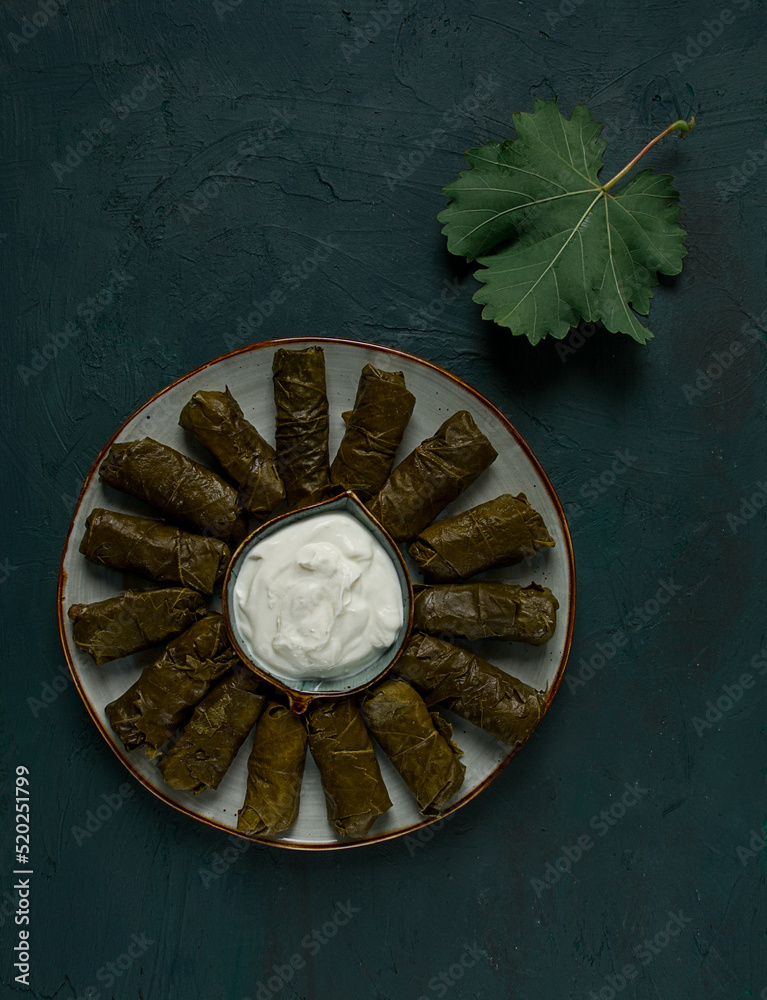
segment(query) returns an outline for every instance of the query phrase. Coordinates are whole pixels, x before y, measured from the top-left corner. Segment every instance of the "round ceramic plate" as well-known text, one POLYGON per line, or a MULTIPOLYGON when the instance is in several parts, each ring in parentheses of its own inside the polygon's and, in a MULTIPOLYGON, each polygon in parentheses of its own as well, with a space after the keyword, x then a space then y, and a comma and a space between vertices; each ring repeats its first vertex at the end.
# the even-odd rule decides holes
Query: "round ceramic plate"
MULTIPOLYGON (((490 641, 470 644, 488 660, 539 689, 547 689, 547 708, 560 684, 569 651, 574 613, 575 582, 571 540, 560 502, 529 447, 506 418, 483 397, 451 374, 414 356, 369 344, 329 339, 296 338, 257 344, 217 359, 172 384, 140 408, 105 445, 92 466, 82 490, 63 552, 58 593, 58 618, 64 650, 75 683, 98 729, 132 774, 159 797, 181 811, 231 834, 236 834, 237 813, 243 802, 252 736, 246 741, 218 789, 195 795, 166 788, 155 764, 139 750, 128 755, 107 723, 104 707, 124 692, 158 653, 151 650, 100 667, 74 645, 67 609, 74 603, 91 603, 124 591, 126 582, 116 572, 89 563, 78 551, 88 513, 96 506, 137 514, 151 515, 148 507, 101 484, 95 473, 112 443, 150 436, 210 466, 212 457, 177 425, 180 411, 196 390, 223 390, 227 385, 249 419, 272 442, 275 417, 272 388, 272 358, 278 347, 303 348, 316 344, 324 347, 330 408, 330 456, 335 454, 344 429, 341 413, 352 407, 361 370, 367 362, 384 369, 404 371, 407 386, 417 398, 415 409, 397 457, 398 462, 454 412, 466 408, 498 451, 498 459, 444 514, 449 515, 507 492, 523 492, 542 516, 557 545, 513 567, 488 573, 486 577, 527 585, 533 580, 551 589, 560 603, 556 633, 544 647, 490 641)), ((422 818, 412 796, 385 755, 376 748, 393 807, 374 824, 368 838, 339 842, 329 824, 317 769, 308 753, 298 818, 290 832, 265 842, 288 848, 321 849, 357 846, 411 833, 439 817, 422 818)), ((518 752, 448 712, 455 739, 464 752, 465 782, 446 812, 460 808, 491 782, 518 752)))

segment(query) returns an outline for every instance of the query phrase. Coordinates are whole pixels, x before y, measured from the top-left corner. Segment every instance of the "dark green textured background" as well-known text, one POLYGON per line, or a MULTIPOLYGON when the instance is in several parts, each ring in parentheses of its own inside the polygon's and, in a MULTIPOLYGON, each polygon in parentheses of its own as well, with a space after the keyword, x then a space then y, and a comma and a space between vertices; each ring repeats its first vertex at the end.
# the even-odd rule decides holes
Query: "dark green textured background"
MULTIPOLYGON (((765 855, 754 836, 765 825, 765 677, 750 664, 764 643, 764 512, 728 523, 767 478, 765 463, 765 97, 765 14, 758 2, 566 3, 403 1, 384 28, 372 30, 371 11, 386 23, 386 4, 180 0, 72 0, 23 44, 11 39, 40 8, 35 0, 7 0, 0 14, 4 331, 2 378, 2 719, 3 893, 12 867, 10 790, 15 764, 30 766, 33 796, 32 995, 38 998, 322 998, 539 1000, 619 996, 666 999, 767 997, 765 855), (103 442, 136 407, 177 377, 236 346, 274 337, 324 334, 378 342, 416 353, 464 377, 506 413, 534 448, 570 515, 578 570, 578 605, 570 677, 622 628, 627 642, 585 686, 561 692, 530 743, 501 778, 425 843, 391 843, 349 852, 303 855, 253 846, 206 886, 200 874, 231 846, 231 840, 172 811, 138 786, 117 814, 79 847, 71 829, 130 778, 95 730, 70 683, 46 708, 29 709, 63 667, 54 614, 57 565, 79 486, 103 442), (470 272, 449 258, 436 216, 466 147, 511 136, 511 113, 556 94, 566 114, 580 100, 607 126, 609 176, 670 120, 695 113, 699 126, 683 142, 673 135, 651 153, 649 164, 675 174, 689 236, 684 274, 657 289, 650 319, 657 338, 647 348, 602 332, 563 359, 553 342, 533 349, 480 319, 470 272), (590 819, 618 800, 627 781, 648 792, 602 837, 590 819), (693 722, 746 670, 756 681, 709 729, 693 722), (358 912, 314 955, 301 942, 348 901, 358 912), (533 883, 586 833, 594 846, 549 888, 533 883), (699 394, 684 390, 735 340, 744 351, 699 394), (38 373, 21 372, 68 322, 80 330, 38 373), (104 968, 125 952, 135 934, 153 942, 110 987, 104 968), (96 147, 69 173, 51 166, 106 119, 96 147), (240 323, 273 289, 286 287, 286 301, 250 332, 240 323), (680 592, 644 622, 630 617, 670 577, 680 592), (296 953, 308 962, 285 987, 265 995, 263 984, 296 953), (611 468, 616 450, 629 450, 630 467, 601 493, 590 482, 611 468), (126 114, 119 104, 157 66, 160 82, 126 114), (113 268, 131 275, 101 308, 87 302, 110 285, 113 268), (287 274, 319 254, 326 259, 298 285, 287 274), (664 940, 669 911, 682 914, 683 929, 664 940), (411 156, 417 167, 396 183, 386 181, 411 156), (471 99, 483 77, 494 87, 484 101, 471 99), (637 974, 624 988, 618 975, 629 962, 637 974), (657 955, 641 950, 659 932, 657 955)), ((0 929, 2 997, 15 997, 8 917, 0 929)))

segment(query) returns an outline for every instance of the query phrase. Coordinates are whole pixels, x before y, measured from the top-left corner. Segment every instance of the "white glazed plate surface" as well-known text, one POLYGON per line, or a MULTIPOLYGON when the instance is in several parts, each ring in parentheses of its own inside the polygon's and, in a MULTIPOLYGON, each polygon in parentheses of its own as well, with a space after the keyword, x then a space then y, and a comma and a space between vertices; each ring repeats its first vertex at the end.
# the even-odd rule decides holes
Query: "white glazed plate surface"
MULTIPOLYGON (((132 774, 169 804, 228 833, 236 834, 237 813, 243 802, 252 735, 248 738, 218 789, 196 795, 167 788, 156 765, 140 749, 128 755, 107 723, 104 707, 124 692, 159 652, 153 649, 99 667, 74 644, 67 609, 74 603, 89 603, 117 595, 126 588, 120 573, 89 563, 78 551, 88 514, 96 506, 152 517, 150 508, 101 484, 95 471, 112 443, 150 436, 215 469, 213 457, 177 425, 180 411, 195 391, 230 389, 248 419, 273 444, 275 415, 272 388, 272 358, 278 347, 303 348, 316 344, 324 348, 330 409, 330 453, 332 461, 343 433, 342 411, 352 408, 361 371, 366 362, 387 370, 401 370, 417 402, 395 464, 457 410, 467 409, 499 453, 493 465, 440 516, 450 515, 507 492, 523 492, 540 513, 557 545, 531 560, 481 576, 526 585, 533 581, 551 589, 560 603, 556 633, 543 647, 490 641, 469 643, 483 657, 539 689, 549 688, 549 701, 561 679, 569 650, 574 612, 574 571, 570 539, 562 509, 546 476, 517 432, 491 404, 456 378, 423 360, 381 347, 348 341, 297 338, 254 345, 216 360, 169 386, 135 413, 108 442, 86 479, 63 553, 59 586, 59 620, 63 646, 75 683, 99 729, 132 774)), ((408 833, 436 820, 420 816, 413 797, 385 755, 376 748, 393 807, 375 823, 367 839, 340 841, 331 829, 317 769, 308 752, 298 820, 286 834, 263 842, 291 848, 314 849, 356 846, 408 833)), ((451 713, 446 713, 454 727, 454 738, 464 752, 465 782, 447 812, 459 808, 490 782, 517 752, 451 713)), ((421 582, 419 572, 412 571, 413 582, 421 582)), ((220 592, 211 606, 220 609, 220 592)))

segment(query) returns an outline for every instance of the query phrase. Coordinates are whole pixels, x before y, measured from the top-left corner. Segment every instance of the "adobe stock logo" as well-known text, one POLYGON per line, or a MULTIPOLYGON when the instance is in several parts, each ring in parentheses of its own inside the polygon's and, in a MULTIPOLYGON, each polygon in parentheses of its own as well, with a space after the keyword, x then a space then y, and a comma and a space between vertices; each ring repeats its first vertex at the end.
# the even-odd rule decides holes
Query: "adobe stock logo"
POLYGON ((738 512, 729 512, 726 516, 727 523, 731 533, 735 535, 740 527, 744 526, 763 508, 767 505, 767 484, 760 482, 756 482, 758 489, 750 497, 741 497, 738 512))
MULTIPOLYGON (((82 164, 84 160, 105 143, 115 130, 115 124, 113 118, 102 118, 96 127, 90 130, 81 130, 82 139, 67 146, 61 160, 51 162, 50 166, 60 183, 66 174, 70 174, 82 164)), ((168 79, 168 71, 158 64, 147 71, 140 84, 133 87, 129 93, 123 92, 120 98, 111 102, 110 107, 114 116, 121 121, 134 112, 149 95, 168 79)))
POLYGON ((501 81, 491 72, 486 75, 480 75, 472 92, 464 95, 460 101, 442 115, 441 120, 445 128, 436 127, 427 135, 415 140, 415 148, 408 154, 400 155, 396 170, 386 170, 383 175, 387 182, 387 187, 392 191, 410 177, 434 154, 438 147, 448 136, 447 129, 461 125, 466 118, 473 124, 480 106, 489 100, 492 95, 501 85, 501 81))
POLYGON ((615 485, 618 477, 630 469, 639 461, 639 457, 632 455, 628 449, 614 451, 615 458, 610 467, 602 471, 599 476, 593 478, 582 485, 580 493, 584 499, 597 499, 615 485))
MULTIPOLYGON (((692 923, 692 919, 684 914, 680 908, 677 912, 668 911, 668 922, 651 937, 645 937, 643 941, 636 944, 632 952, 638 961, 640 966, 647 967, 667 948, 686 926, 692 923)), ((626 963, 617 974, 609 974, 604 977, 605 984, 600 989, 598 993, 592 990, 589 994, 588 1000, 612 1000, 626 988, 628 984, 639 976, 640 970, 634 962, 626 963)))
MULTIPOLYGON (((583 833, 570 845, 564 844, 560 847, 561 855, 546 864, 541 878, 530 878, 530 884, 539 900, 546 889, 550 889, 560 881, 563 875, 569 874, 573 868, 595 845, 595 840, 587 833, 583 833)), ((637 781, 632 785, 627 782, 619 801, 613 802, 593 815, 589 822, 589 828, 600 837, 604 837, 621 819, 649 793, 649 789, 642 787, 637 781)))
MULTIPOLYGON (((623 627, 613 633, 608 641, 596 644, 596 650, 588 659, 580 657, 577 672, 574 667, 569 670, 565 678, 572 694, 577 694, 578 689, 583 687, 603 668, 607 665, 628 642, 628 637, 623 627)), ((633 631, 651 623, 660 612, 663 606, 670 602, 683 588, 674 582, 673 575, 665 580, 658 581, 660 585, 653 598, 648 599, 641 606, 636 606, 623 617, 621 625, 633 631)))
POLYGON ((767 162, 767 140, 763 145, 755 150, 750 148, 746 150, 747 154, 740 166, 733 169, 727 181, 717 181, 717 188, 723 201, 727 202, 745 188, 756 174, 767 162))
POLYGON ((20 23, 20 34, 9 32, 7 38, 15 53, 18 53, 21 47, 26 45, 37 36, 40 30, 47 26, 60 12, 62 8, 66 6, 68 0, 38 0, 38 10, 32 13, 31 17, 23 17, 20 23))
MULTIPOLYGON (((748 845, 738 845, 736 852, 742 866, 746 866, 751 859, 757 857, 767 846, 767 823, 760 831, 754 829, 750 830, 751 838, 748 845)), ((763 991, 762 996, 765 996, 763 991)))
POLYGON ((320 264, 329 260, 333 254, 342 249, 329 234, 325 239, 316 240, 322 249, 317 249, 300 263, 295 265, 289 270, 280 275, 279 281, 265 294, 263 299, 254 298, 252 304, 254 308, 246 317, 237 316, 238 323, 235 334, 230 333, 224 334, 224 342, 230 351, 251 341, 252 336, 264 322, 274 315, 276 309, 286 302, 290 296, 294 292, 317 271, 321 271, 320 264))
POLYGON ((735 0, 736 12, 726 7, 721 9, 717 18, 710 20, 706 19, 702 23, 702 29, 695 35, 690 34, 683 40, 687 43, 683 54, 674 50, 672 54, 675 68, 679 73, 686 65, 692 65, 723 33, 728 25, 734 23, 736 15, 750 9, 753 5, 752 0, 735 0))
MULTIPOLYGON (((301 947, 313 958, 338 934, 340 929, 347 925, 361 910, 349 900, 344 903, 339 901, 335 905, 332 917, 323 923, 321 927, 315 928, 301 939, 301 947)), ((292 955, 286 956, 282 964, 278 963, 272 965, 273 974, 256 983, 255 1000, 269 1000, 277 994, 281 995, 298 971, 302 970, 309 964, 303 953, 296 951, 292 955)), ((242 1000, 252 1000, 249 996, 242 1000)))
MULTIPOLYGON (((464 950, 454 963, 431 978, 428 983, 428 988, 435 997, 442 998, 463 978, 467 970, 471 968, 483 957, 487 958, 487 953, 475 943, 471 945, 464 945, 464 950)), ((430 995, 422 994, 416 1000, 431 1000, 430 995)))
POLYGON ((730 712, 744 696, 745 692, 754 687, 756 681, 751 674, 743 673, 739 679, 739 683, 723 685, 721 689, 722 694, 718 696, 715 703, 711 700, 706 702, 704 717, 693 716, 692 722, 698 736, 702 737, 707 729, 712 729, 715 724, 721 721, 726 714, 730 712))
POLYGON ((86 812, 83 826, 73 825, 71 831, 78 846, 82 846, 83 842, 89 839, 103 827, 122 807, 125 801, 134 795, 134 786, 127 782, 120 785, 116 793, 103 793, 100 797, 101 801, 94 809, 90 809, 86 812))

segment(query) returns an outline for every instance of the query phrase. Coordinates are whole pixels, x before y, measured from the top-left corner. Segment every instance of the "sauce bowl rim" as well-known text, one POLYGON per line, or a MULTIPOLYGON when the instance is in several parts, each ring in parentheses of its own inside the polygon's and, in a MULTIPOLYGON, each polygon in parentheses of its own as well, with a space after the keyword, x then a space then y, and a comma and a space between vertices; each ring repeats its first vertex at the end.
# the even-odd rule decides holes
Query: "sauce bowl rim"
MULTIPOLYGON (((233 553, 224 574, 222 590, 222 614, 228 638, 239 658, 245 666, 263 680, 274 686, 288 698, 292 711, 303 715, 312 702, 318 699, 337 699, 355 696, 383 679, 390 671, 401 655, 411 636, 414 616, 414 594, 412 580, 400 548, 386 529, 368 510, 353 490, 343 489, 325 499, 290 510, 271 518, 256 528, 243 539, 233 553), (308 691, 294 687, 258 663, 241 642, 232 610, 234 572, 244 555, 261 535, 272 532, 279 523, 312 516, 309 512, 320 513, 322 509, 345 500, 362 514, 353 515, 362 523, 368 521, 377 528, 386 543, 387 552, 394 563, 403 591, 403 602, 405 615, 400 638, 380 655, 379 660, 389 656, 395 644, 396 650, 387 663, 372 676, 351 688, 308 691)), ((363 673, 367 673, 375 668, 378 661, 374 661, 363 673)))

